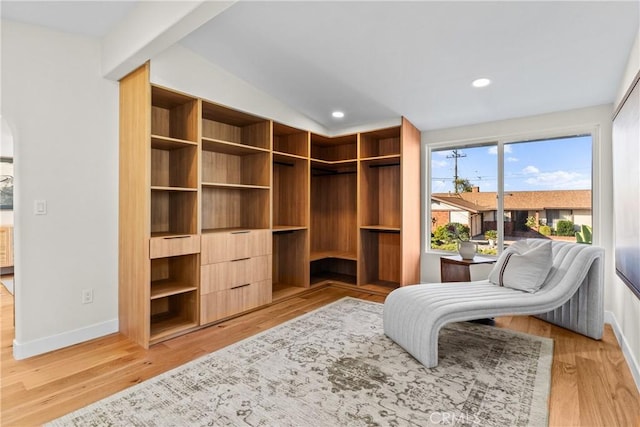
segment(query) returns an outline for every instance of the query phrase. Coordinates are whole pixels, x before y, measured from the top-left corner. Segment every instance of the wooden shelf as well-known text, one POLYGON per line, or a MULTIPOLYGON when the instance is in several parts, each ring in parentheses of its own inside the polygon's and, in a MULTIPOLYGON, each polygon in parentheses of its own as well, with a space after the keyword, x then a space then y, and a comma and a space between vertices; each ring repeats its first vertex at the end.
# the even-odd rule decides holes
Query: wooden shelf
POLYGON ((202 234, 214 233, 229 232, 248 231, 263 230, 268 228, 257 228, 235 227, 226 227, 224 228, 210 228, 202 229, 202 234))
POLYGON ((316 261, 324 259, 331 259, 329 258, 348 260, 353 261, 357 261, 357 254, 349 252, 333 251, 321 251, 319 252, 311 252, 310 257, 310 261, 316 261))
POLYGON ((305 226, 291 225, 274 225, 272 229, 274 233, 280 232, 291 231, 306 230, 309 228, 305 226))
POLYGON ((348 164, 354 164, 358 161, 355 158, 351 159, 337 160, 333 161, 314 158, 311 158, 312 165, 315 164, 322 166, 331 166, 336 165, 336 166, 348 164))
POLYGON ((298 155, 284 152, 273 151, 273 160, 275 161, 279 161, 286 162, 286 161, 295 159, 298 160, 308 160, 309 158, 305 156, 298 155))
POLYGON ((212 151, 227 154, 241 156, 254 154, 262 152, 263 153, 267 153, 271 152, 268 148, 264 148, 232 142, 214 138, 202 137, 202 149, 206 151, 212 151))
POLYGON ((220 188, 243 189, 263 189, 267 190, 271 188, 269 186, 257 185, 233 184, 225 183, 221 183, 203 182, 202 185, 203 187, 212 188, 220 188))
POLYGON ((375 225, 374 225, 364 225, 359 228, 366 230, 377 231, 396 232, 400 232, 401 228, 398 226, 375 225))
POLYGON ((371 157, 361 158, 361 163, 368 166, 372 167, 379 166, 395 166, 400 165, 401 157, 398 153, 397 155, 390 155, 371 157))
POLYGON ((191 141, 182 139, 174 138, 158 135, 151 135, 151 147, 154 149, 166 150, 170 150, 181 149, 187 147, 197 147, 198 143, 191 141))
POLYGON ((160 186, 152 186, 150 187, 152 191, 166 191, 185 192, 198 192, 197 188, 176 187, 160 186))
POLYGON ((155 299, 183 293, 197 290, 197 286, 185 285, 183 282, 169 279, 160 280, 151 282, 151 286, 150 299, 155 299))
POLYGON ((310 281, 311 287, 325 283, 330 282, 339 282, 347 284, 356 285, 356 275, 345 274, 332 272, 323 272, 311 275, 310 281))
POLYGON ((150 326, 150 344, 156 343, 174 335, 178 334, 198 326, 198 323, 188 318, 177 316, 176 317, 162 316, 155 316, 151 319, 150 326))

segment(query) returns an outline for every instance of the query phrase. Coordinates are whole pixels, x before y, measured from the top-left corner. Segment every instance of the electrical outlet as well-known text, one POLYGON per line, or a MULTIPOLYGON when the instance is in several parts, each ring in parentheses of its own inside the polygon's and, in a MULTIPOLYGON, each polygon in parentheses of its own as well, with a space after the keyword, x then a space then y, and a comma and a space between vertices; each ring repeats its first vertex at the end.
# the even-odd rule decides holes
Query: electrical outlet
POLYGON ((82 303, 84 304, 88 304, 93 302, 93 289, 84 289, 82 292, 82 303))

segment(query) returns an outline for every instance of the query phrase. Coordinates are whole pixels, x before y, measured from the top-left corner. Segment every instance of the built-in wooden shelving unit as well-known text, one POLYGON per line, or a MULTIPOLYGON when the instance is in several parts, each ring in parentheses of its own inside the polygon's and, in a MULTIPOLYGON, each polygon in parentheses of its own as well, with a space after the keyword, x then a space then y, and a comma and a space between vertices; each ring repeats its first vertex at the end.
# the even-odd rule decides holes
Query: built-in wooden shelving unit
POLYGON ((334 137, 320 135, 149 83, 148 63, 121 80, 120 205, 120 330, 144 347, 307 290, 314 285, 334 281, 355 285, 375 284, 394 287, 418 282, 420 248, 419 215, 419 133, 405 118, 399 126, 334 137))

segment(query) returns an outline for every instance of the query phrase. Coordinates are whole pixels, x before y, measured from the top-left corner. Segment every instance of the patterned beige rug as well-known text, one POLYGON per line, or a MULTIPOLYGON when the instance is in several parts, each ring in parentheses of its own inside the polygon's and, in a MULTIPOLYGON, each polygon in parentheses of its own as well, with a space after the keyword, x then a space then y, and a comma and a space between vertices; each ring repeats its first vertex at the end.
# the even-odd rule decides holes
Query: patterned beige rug
POLYGON ((469 323, 451 324, 440 332, 439 367, 428 370, 384 335, 382 327, 383 305, 350 298, 346 298, 201 358, 53 421, 51 426, 204 426, 208 425, 275 426, 395 426, 462 425, 495 426, 541 426, 547 424, 552 340, 513 332, 489 326, 469 323))

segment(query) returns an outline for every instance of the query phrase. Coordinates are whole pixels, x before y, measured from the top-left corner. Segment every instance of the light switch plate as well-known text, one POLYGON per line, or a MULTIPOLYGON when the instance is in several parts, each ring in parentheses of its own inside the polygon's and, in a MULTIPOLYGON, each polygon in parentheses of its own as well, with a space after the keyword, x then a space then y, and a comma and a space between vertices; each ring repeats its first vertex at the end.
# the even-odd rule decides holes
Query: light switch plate
POLYGON ((35 200, 34 203, 34 214, 37 215, 46 215, 47 213, 47 204, 46 200, 35 200))

